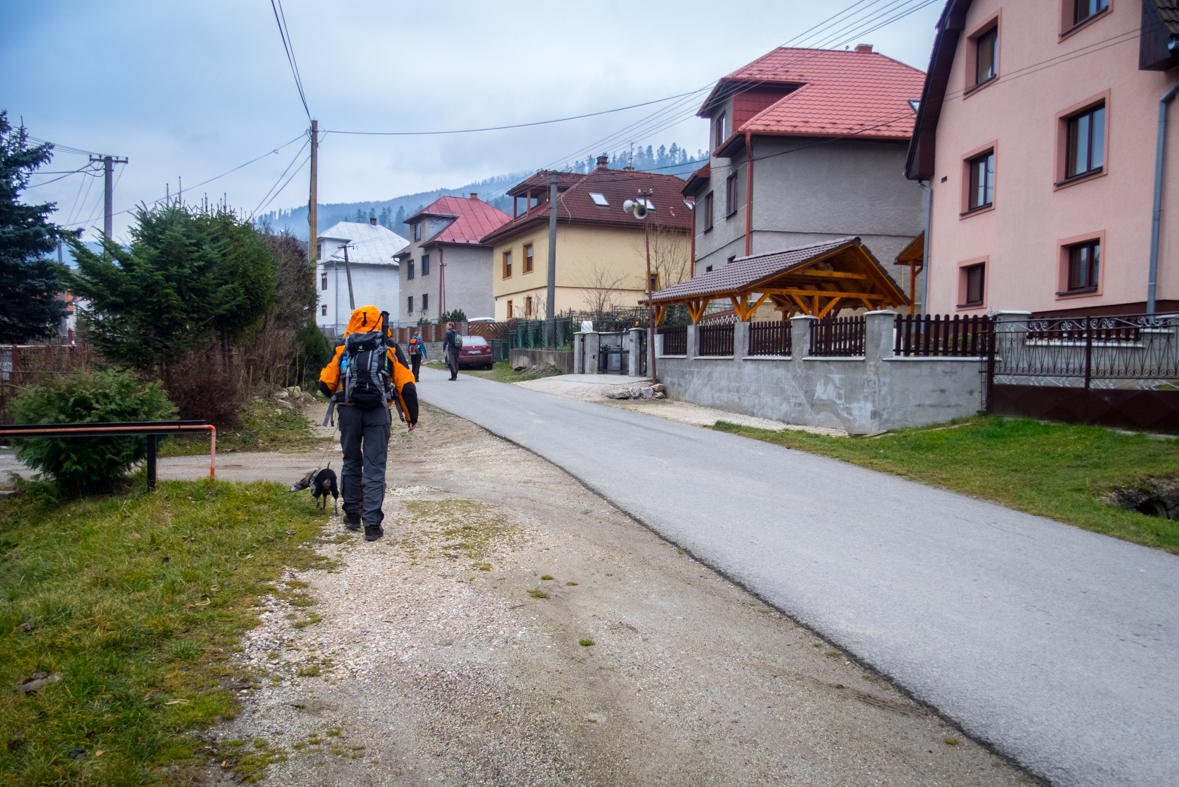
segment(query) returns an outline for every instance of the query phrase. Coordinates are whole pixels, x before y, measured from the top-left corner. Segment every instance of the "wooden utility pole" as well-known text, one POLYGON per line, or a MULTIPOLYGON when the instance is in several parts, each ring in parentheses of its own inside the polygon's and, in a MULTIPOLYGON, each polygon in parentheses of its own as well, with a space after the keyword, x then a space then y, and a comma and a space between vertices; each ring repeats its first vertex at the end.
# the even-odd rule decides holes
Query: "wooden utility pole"
MULTIPOLYGON (((317 181, 318 159, 318 143, 317 139, 318 121, 312 119, 310 149, 310 189, 309 212, 309 243, 308 252, 311 266, 315 267, 317 263, 317 181)), ((349 285, 351 297, 351 279, 349 275, 349 285)))
POLYGON ((352 279, 350 272, 350 267, 348 255, 349 244, 345 244, 343 247, 347 281, 349 294, 350 308, 351 311, 355 311, 356 308, 354 299, 352 279))
POLYGON ((103 165, 104 177, 104 235, 108 240, 112 240, 113 220, 113 164, 127 164, 129 159, 114 157, 109 155, 103 156, 90 155, 90 162, 102 161, 103 165))
POLYGON ((549 335, 555 340, 554 328, 555 312, 556 243, 557 221, 558 174, 554 170, 551 174, 550 193, 548 264, 546 318, 549 335))

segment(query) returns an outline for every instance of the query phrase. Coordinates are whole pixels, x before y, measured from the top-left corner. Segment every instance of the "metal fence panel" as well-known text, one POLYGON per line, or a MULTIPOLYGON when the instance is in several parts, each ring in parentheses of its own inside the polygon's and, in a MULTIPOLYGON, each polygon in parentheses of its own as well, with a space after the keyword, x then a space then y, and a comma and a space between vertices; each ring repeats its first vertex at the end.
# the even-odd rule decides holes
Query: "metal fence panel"
POLYGON ((894 354, 903 357, 983 357, 987 355, 992 319, 982 315, 963 317, 959 315, 905 315, 896 317, 894 336, 894 354))

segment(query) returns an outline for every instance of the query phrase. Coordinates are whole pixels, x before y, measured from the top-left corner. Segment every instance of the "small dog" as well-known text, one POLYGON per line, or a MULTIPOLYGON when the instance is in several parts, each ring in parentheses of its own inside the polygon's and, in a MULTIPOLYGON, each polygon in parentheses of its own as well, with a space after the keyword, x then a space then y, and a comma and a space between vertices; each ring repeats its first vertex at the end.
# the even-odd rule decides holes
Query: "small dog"
POLYGON ((328 495, 332 495, 333 501, 334 514, 338 515, 338 508, 339 490, 337 484, 337 477, 334 471, 330 470, 330 462, 327 468, 313 470, 306 474, 304 478, 294 484, 289 491, 293 493, 301 490, 310 488, 311 492, 317 503, 316 507, 325 510, 328 495))

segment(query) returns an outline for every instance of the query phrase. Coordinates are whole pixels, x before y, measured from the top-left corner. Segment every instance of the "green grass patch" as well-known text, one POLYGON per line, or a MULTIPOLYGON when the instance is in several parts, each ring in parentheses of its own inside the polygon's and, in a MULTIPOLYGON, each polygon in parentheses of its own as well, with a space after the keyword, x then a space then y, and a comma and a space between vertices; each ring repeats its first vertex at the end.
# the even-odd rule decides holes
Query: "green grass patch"
POLYGON ((1153 439, 1143 434, 1123 434, 1104 428, 982 416, 939 427, 902 430, 873 439, 835 438, 791 430, 772 432, 719 421, 714 428, 852 463, 930 485, 942 487, 1139 544, 1179 553, 1179 523, 1112 506, 1105 498, 1110 489, 1147 477, 1179 472, 1179 441, 1153 439))
MULTIPOLYGON (((242 415, 244 425, 241 430, 217 431, 217 453, 239 451, 266 451, 299 452, 311 451, 333 442, 317 437, 309 420, 296 410, 274 405, 268 402, 252 402, 242 415)), ((209 438, 206 433, 198 435, 165 438, 160 441, 159 456, 180 456, 209 454, 209 438)))
MULTIPOLYGON (((197 765, 192 755, 201 742, 185 734, 237 714, 236 694, 257 681, 228 661, 242 633, 258 623, 254 607, 261 595, 289 593, 272 585, 285 565, 302 570, 324 564, 311 550, 298 548, 317 533, 325 517, 275 483, 163 482, 153 494, 142 490, 120 497, 83 499, 52 507, 17 497, 0 504, 0 781, 5 784, 77 784, 138 785, 165 781, 159 766, 180 762, 183 773, 197 765), (11 688, 37 671, 62 676, 29 697, 11 688), (85 757, 69 757, 77 748, 86 750, 85 757)), ((255 750, 234 755, 243 778, 253 778, 280 753, 255 750)))
POLYGON ((581 639, 578 644, 583 647, 590 647, 596 644, 592 639, 581 639))
POLYGON ((546 599, 550 597, 547 593, 537 589, 528 590, 529 595, 534 598, 541 599, 546 599))
POLYGON ((561 371, 553 367, 546 367, 541 370, 526 369, 519 372, 514 371, 508 362, 496 362, 491 370, 461 369, 460 373, 480 377, 498 382, 512 383, 561 375, 561 371))

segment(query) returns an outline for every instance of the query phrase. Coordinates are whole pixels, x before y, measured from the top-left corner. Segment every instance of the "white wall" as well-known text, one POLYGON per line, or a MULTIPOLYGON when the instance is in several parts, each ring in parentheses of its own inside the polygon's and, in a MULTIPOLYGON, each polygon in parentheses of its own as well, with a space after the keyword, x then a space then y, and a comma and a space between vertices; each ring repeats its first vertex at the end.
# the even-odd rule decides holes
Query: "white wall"
MULTIPOLYGON (((390 314, 390 325, 395 326, 399 319, 401 305, 398 267, 393 265, 375 265, 352 262, 350 266, 356 307, 373 305, 390 314)), ((352 312, 349 303, 348 283, 344 264, 330 261, 317 263, 316 287, 319 299, 316 309, 316 324, 329 335, 341 336, 352 312), (326 290, 323 286, 324 273, 327 277, 326 290)), ((328 240, 325 245, 329 254, 336 249, 330 245, 336 242, 328 240)))

